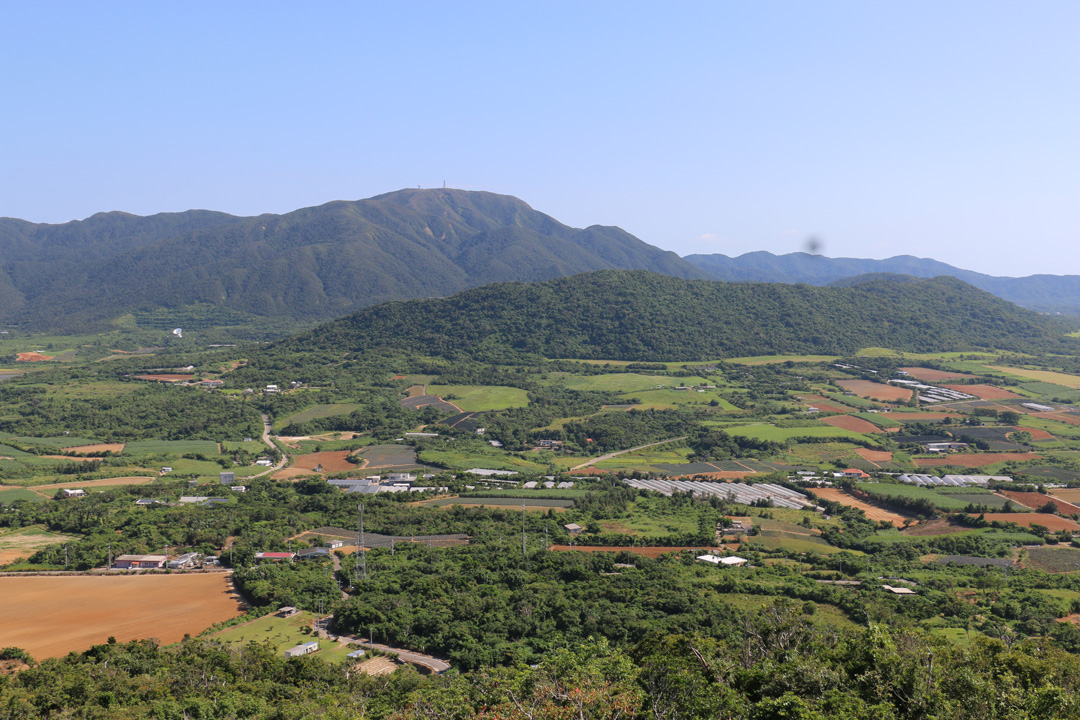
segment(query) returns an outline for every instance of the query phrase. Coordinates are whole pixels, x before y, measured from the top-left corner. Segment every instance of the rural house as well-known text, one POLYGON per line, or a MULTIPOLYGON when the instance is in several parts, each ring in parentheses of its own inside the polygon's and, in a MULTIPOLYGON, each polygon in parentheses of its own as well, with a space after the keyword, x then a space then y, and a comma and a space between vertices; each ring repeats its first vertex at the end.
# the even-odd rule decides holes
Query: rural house
POLYGON ((298 657, 316 652, 319 650, 319 645, 318 641, 313 641, 295 646, 285 651, 285 657, 287 658, 298 657))
POLYGON ((133 570, 160 569, 164 568, 167 558, 165 555, 122 555, 117 558, 112 567, 114 569, 129 569, 133 570))

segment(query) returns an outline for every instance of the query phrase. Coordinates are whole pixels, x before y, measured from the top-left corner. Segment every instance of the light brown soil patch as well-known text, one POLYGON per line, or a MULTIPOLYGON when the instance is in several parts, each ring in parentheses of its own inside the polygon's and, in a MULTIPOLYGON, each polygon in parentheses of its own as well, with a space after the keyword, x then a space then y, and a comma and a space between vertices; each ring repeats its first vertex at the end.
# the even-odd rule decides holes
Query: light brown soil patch
POLYGON ((1031 509, 1040 509, 1049 502, 1054 504, 1058 512, 1064 515, 1071 515, 1080 512, 1080 508, 1073 504, 1062 499, 1036 492, 1024 492, 1000 490, 998 494, 1031 509))
POLYGON ((873 450, 866 448, 856 448, 855 451, 857 455, 868 461, 876 463, 883 462, 891 462, 893 459, 893 452, 873 450))
POLYGON ((1039 428, 1021 427, 1017 427, 1016 431, 1024 431, 1030 433, 1032 436, 1033 441, 1052 441, 1057 439, 1054 435, 1047 431, 1039 428))
POLYGON ((348 461, 345 459, 355 451, 341 450, 339 451, 328 451, 294 456, 291 466, 274 474, 274 479, 287 479, 298 476, 315 474, 315 468, 321 466, 323 473, 332 473, 347 472, 358 469, 359 465, 348 461))
POLYGON ((144 374, 132 376, 136 379, 169 383, 193 380, 194 375, 188 374, 144 374))
POLYGON ((37 362, 46 361, 54 359, 54 356, 49 356, 34 352, 25 352, 16 354, 16 362, 37 362))
POLYGON ((1070 503, 1076 504, 1080 503, 1080 488, 1056 488, 1048 490, 1052 495, 1070 503))
MULTIPOLYGON (((512 509, 516 512, 520 508, 503 504, 486 504, 478 498, 471 501, 463 499, 456 500, 453 504, 438 505, 437 507, 446 510, 450 509, 455 506, 461 506, 467 508, 512 509)), ((534 511, 545 513, 549 510, 553 510, 556 514, 565 512, 570 508, 560 507, 536 506, 530 505, 523 508, 527 511, 534 511)))
POLYGON ((1023 462, 1042 458, 1042 456, 1032 453, 981 453, 977 454, 952 454, 939 458, 919 458, 912 460, 917 467, 930 467, 953 466, 971 468, 981 467, 1007 461, 1023 462))
POLYGON ((109 487, 114 486, 139 485, 153 482, 156 477, 134 476, 127 477, 105 478, 93 480, 68 482, 69 483, 56 483, 45 485, 31 486, 26 489, 35 490, 53 490, 63 488, 109 487))
POLYGON ((1080 415, 1072 413, 1065 413, 1055 412, 1053 413, 1031 413, 1033 416, 1061 422, 1072 425, 1080 425, 1080 415))
POLYGON ((971 374, 917 367, 905 367, 899 369, 906 372, 912 377, 925 382, 938 382, 946 380, 969 378, 973 378, 977 376, 971 374))
POLYGON ((814 488, 810 491, 822 499, 840 503, 844 505, 861 509, 869 519, 876 521, 887 521, 897 527, 902 527, 908 519, 901 515, 870 504, 854 497, 842 490, 835 488, 814 488))
POLYGON ((375 657, 359 663, 354 666, 354 670, 359 673, 375 676, 391 674, 398 669, 398 665, 388 658, 384 657, 375 657))
POLYGON ((838 415, 821 419, 827 425, 839 428, 860 433, 882 433, 883 431, 874 424, 862 419, 848 415, 838 415))
POLYGON ((0 614, 0 634, 6 645, 24 648, 36 659, 57 657, 103 643, 112 635, 120 642, 156 637, 162 643, 178 642, 187 633, 194 635, 214 624, 234 617, 243 611, 243 604, 226 573, 193 573, 189 574, 115 576, 99 575, 16 577, 0 577, 0 593, 4 598, 4 612, 0 614))
POLYGON ((422 396, 426 394, 426 386, 422 385, 415 385, 410 387, 405 391, 407 397, 417 397, 422 396))
MULTIPOLYGON (((51 535, 23 534, 27 529, 0 536, 0 565, 6 565, 20 559, 28 558, 42 548, 76 539, 76 536, 62 535, 51 535)), ((39 529, 44 526, 34 526, 39 529)))
POLYGON ((61 449, 62 453, 79 455, 78 454, 113 452, 115 454, 122 453, 125 447, 125 443, 103 443, 98 444, 70 447, 61 449))
MULTIPOLYGON (((906 536, 934 536, 958 533, 972 530, 970 528, 962 525, 952 524, 943 518, 936 518, 911 526, 901 532, 906 536)), ((935 555, 930 559, 936 559, 935 555)))
POLYGON ((720 548, 703 546, 699 547, 682 546, 674 547, 648 547, 592 546, 575 545, 571 547, 567 545, 552 545, 548 550, 561 552, 569 551, 594 553, 599 552, 613 552, 617 553, 628 552, 646 557, 655 558, 663 554, 688 550, 693 550, 704 554, 708 552, 717 552, 720 548))
POLYGON ((1023 397, 1013 392, 996 386, 983 384, 973 384, 969 385, 943 385, 943 387, 959 392, 973 395, 978 398, 984 400, 1013 399, 1023 397))
POLYGON ((990 513, 982 514, 982 517, 988 521, 1012 522, 1024 527, 1029 527, 1035 523, 1055 532, 1062 530, 1074 531, 1080 529, 1080 524, 1068 519, 1055 515, 1039 513, 1025 513, 990 513))
POLYGON ((878 383, 866 380, 842 380, 837 383, 844 389, 864 398, 893 402, 898 401, 904 401, 910 399, 912 395, 912 390, 895 386, 878 383))

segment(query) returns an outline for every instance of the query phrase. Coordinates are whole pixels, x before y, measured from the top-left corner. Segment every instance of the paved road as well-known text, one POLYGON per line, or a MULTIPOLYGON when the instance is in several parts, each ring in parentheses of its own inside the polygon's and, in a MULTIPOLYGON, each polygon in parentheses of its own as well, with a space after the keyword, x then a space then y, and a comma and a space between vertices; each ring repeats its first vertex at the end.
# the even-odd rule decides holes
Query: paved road
POLYGON ((607 454, 593 459, 570 469, 570 472, 587 467, 601 461, 613 458, 622 454, 628 453, 654 446, 660 445, 686 439, 687 436, 682 436, 635 447, 628 449, 607 454))
MULTIPOLYGON (((263 443, 273 450, 279 449, 271 442, 270 432, 272 428, 269 418, 266 414, 262 414, 262 419, 264 426, 262 437, 263 443)), ((282 451, 281 458, 277 464, 263 472, 250 476, 252 478, 262 477, 282 469, 289 461, 288 456, 282 451)))
POLYGON ((402 661, 424 666, 436 673, 441 673, 450 669, 450 664, 444 660, 429 655, 392 647, 382 644, 369 642, 355 636, 333 635, 326 630, 334 616, 330 615, 318 620, 315 626, 320 636, 333 638, 363 647, 376 650, 395 655, 402 661))

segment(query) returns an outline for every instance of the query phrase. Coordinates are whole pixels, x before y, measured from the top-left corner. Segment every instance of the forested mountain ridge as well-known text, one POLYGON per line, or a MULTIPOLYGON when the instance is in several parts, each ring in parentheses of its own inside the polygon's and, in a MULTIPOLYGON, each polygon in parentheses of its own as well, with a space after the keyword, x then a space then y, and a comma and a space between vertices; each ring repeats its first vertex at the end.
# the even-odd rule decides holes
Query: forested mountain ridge
POLYGON ((458 354, 491 360, 509 353, 533 353, 552 358, 647 360, 687 360, 785 353, 850 354, 862 347, 879 346, 918 352, 992 347, 1004 350, 1076 346, 1058 321, 1023 309, 947 276, 927 280, 871 278, 850 287, 824 288, 801 285, 729 283, 682 279, 641 271, 601 271, 536 283, 502 283, 466 291, 446 299, 383 303, 279 344, 298 351, 330 348, 357 351, 379 348, 397 348, 450 356, 458 354))
POLYGON ((823 286, 848 278, 874 273, 892 273, 928 278, 944 275, 953 277, 1021 306, 1042 311, 1080 314, 1080 275, 1052 275, 1042 274, 1023 277, 997 277, 959 268, 931 259, 904 255, 883 259, 830 258, 801 252, 777 255, 762 250, 734 257, 718 254, 688 254, 684 259, 709 273, 715 279, 734 282, 802 283, 823 286))
POLYGON ((285 214, 242 217, 199 210, 142 217, 117 212, 97 214, 87 219, 53 226, 0 217, 0 321, 40 329, 63 330, 103 324, 119 315, 204 304, 225 317, 286 317, 301 320, 330 319, 385 300, 442 296, 491 282, 544 280, 597 269, 647 269, 682 277, 706 277, 708 273, 615 227, 570 228, 511 196, 449 189, 398 191, 355 202, 338 201, 285 214))

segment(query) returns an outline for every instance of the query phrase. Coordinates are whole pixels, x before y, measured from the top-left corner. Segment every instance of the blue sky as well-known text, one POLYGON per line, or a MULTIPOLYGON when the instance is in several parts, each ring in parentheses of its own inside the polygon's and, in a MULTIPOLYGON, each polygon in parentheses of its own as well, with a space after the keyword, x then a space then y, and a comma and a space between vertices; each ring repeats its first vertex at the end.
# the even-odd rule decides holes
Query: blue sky
POLYGON ((795 252, 815 235, 829 256, 872 257, 913 254, 992 274, 1080 274, 1080 3, 1071 2, 688 2, 398 3, 0 2, 0 215, 58 223, 110 209, 142 214, 203 208, 247 215, 370 196, 404 187, 448 186, 512 194, 569 225, 616 224, 648 242, 678 252, 795 252))

